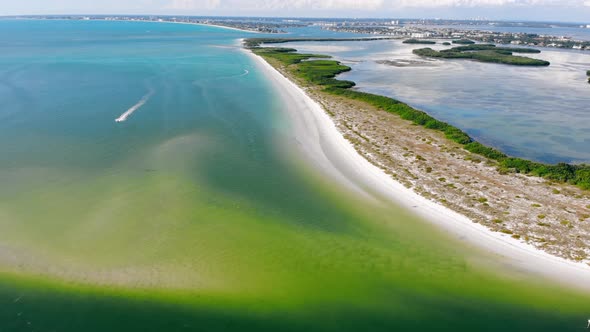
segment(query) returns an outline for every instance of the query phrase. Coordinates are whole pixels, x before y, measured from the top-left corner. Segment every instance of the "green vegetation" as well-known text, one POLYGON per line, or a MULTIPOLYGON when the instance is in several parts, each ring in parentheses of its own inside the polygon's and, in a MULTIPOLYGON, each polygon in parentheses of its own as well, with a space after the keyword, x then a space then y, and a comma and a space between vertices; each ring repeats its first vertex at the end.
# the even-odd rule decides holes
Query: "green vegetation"
POLYGON ((475 44, 475 42, 471 40, 467 39, 462 39, 458 40, 453 40, 452 43, 455 44, 467 45, 471 44, 475 44))
POLYGON ((341 65, 338 61, 328 60, 308 60, 319 56, 315 55, 301 55, 290 49, 262 48, 258 46, 251 48, 253 52, 266 58, 272 58, 278 60, 287 65, 292 65, 291 72, 299 78, 312 84, 319 84, 324 91, 331 94, 365 102, 381 110, 396 114, 404 119, 426 128, 442 132, 446 138, 461 145, 469 152, 480 155, 497 162, 499 171, 503 173, 517 173, 533 175, 557 182, 572 184, 586 190, 590 190, 590 165, 584 164, 573 165, 565 163, 561 163, 554 165, 540 163, 524 159, 511 157, 491 147, 486 146, 472 139, 467 133, 445 122, 436 119, 424 112, 392 98, 349 89, 354 86, 354 82, 336 80, 335 76, 342 72, 349 71, 350 67, 341 65))
POLYGON ((423 40, 412 38, 413 39, 409 39, 402 42, 405 44, 436 44, 436 42, 434 41, 427 40, 423 40))
POLYGON ((473 51, 492 50, 498 52, 521 53, 533 53, 538 54, 542 52, 538 49, 528 48, 504 47, 497 47, 493 44, 476 44, 474 45, 459 46, 445 51, 447 52, 456 51, 458 52, 473 51))
POLYGON ((244 46, 248 48, 254 48, 258 47, 263 44, 275 44, 293 42, 323 42, 352 41, 369 41, 384 40, 393 39, 395 38, 383 37, 374 37, 372 38, 252 38, 244 40, 244 46))
POLYGON ((337 61, 331 60, 308 60, 314 58, 326 59, 331 57, 329 56, 313 54, 305 54, 295 53, 295 50, 287 48, 255 48, 255 53, 262 56, 275 59, 286 65, 298 64, 294 70, 297 75, 310 83, 332 88, 340 88, 347 89, 355 86, 355 83, 350 81, 337 80, 333 77, 344 72, 350 71, 350 67, 342 65, 337 61))
POLYGON ((449 42, 443 42, 442 45, 449 46, 452 44, 449 42))
POLYGON ((513 53, 540 53, 540 50, 525 48, 517 48, 499 47, 489 44, 482 44, 478 45, 471 45, 456 47, 449 49, 438 51, 429 48, 417 49, 412 52, 420 56, 450 59, 470 59, 482 62, 524 66, 547 66, 551 65, 548 61, 513 55, 513 53))
POLYGON ((586 74, 588 77, 588 83, 590 83, 590 71, 589 69, 586 73, 586 74))

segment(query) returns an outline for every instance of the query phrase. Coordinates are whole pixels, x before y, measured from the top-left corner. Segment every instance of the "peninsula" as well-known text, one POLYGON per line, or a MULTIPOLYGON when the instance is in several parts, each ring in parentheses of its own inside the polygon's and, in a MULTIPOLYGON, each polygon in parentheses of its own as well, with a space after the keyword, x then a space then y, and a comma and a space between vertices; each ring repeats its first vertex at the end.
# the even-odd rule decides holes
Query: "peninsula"
POLYGON ((590 193, 590 165, 547 165, 509 156, 495 149, 475 141, 460 129, 438 120, 419 110, 391 98, 354 90, 355 82, 335 79, 338 74, 352 69, 321 54, 301 54, 292 49, 260 46, 270 41, 263 39, 250 39, 245 43, 252 52, 262 57, 279 71, 305 89, 306 93, 324 108, 344 136, 351 142, 359 153, 394 179, 424 197, 445 206, 494 231, 521 243, 530 245, 556 256, 576 262, 590 263, 590 193))

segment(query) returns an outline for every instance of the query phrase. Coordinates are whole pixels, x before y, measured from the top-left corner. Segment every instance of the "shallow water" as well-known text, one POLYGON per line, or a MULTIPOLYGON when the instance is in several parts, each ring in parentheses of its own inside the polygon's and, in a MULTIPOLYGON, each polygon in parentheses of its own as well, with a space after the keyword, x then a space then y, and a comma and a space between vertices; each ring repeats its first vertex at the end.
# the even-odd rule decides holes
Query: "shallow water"
POLYGON ((294 144, 280 99, 246 55, 233 46, 245 33, 207 27, 155 23, 0 21, 0 84, 0 230, 0 331, 278 331, 443 330, 576 331, 585 319, 587 298, 497 264, 495 272, 479 266, 485 257, 473 254, 474 250, 455 243, 397 207, 376 205, 352 194, 305 165, 294 144), (123 122, 114 122, 129 109, 135 109, 123 122))
MULTIPOLYGON (((510 155, 551 163, 562 162, 590 162, 590 114, 587 110, 590 103, 590 86, 587 82, 586 71, 590 66, 590 53, 582 51, 563 51, 552 49, 543 49, 541 54, 532 56, 550 61, 552 66, 545 68, 520 67, 461 60, 435 60, 423 59, 412 54, 412 50, 422 46, 408 45, 397 40, 391 41, 315 43, 293 43, 289 45, 304 52, 319 52, 332 55, 353 68, 351 72, 343 74, 339 78, 356 81, 358 89, 399 99, 427 112, 436 118, 446 121, 464 130, 481 142, 496 147, 510 155), (379 64, 381 60, 396 61, 395 65, 379 64)), ((441 44, 432 48, 444 48, 441 44)))

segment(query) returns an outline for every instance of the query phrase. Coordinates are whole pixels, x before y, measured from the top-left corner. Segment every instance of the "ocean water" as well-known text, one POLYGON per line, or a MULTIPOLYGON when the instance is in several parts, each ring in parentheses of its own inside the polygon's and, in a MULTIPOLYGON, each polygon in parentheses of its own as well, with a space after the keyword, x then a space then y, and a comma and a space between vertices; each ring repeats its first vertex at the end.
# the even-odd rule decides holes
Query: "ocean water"
POLYGON ((449 238, 397 207, 378 205, 350 193, 306 165, 295 147, 289 125, 284 121, 282 102, 249 57, 236 46, 237 40, 251 34, 210 27, 151 23, 42 21, 0 21, 0 274, 0 331, 407 331, 433 329, 444 331, 577 331, 585 325, 588 297, 518 272, 449 238))
MULTIPOLYGON (((587 82, 586 72, 590 66, 590 52, 544 48, 541 54, 527 55, 550 61, 550 67, 521 67, 461 60, 440 60, 424 59, 412 54, 412 50, 422 46, 404 44, 399 40, 389 41, 314 43, 293 43, 289 45, 304 52, 317 52, 331 55, 352 67, 352 72, 341 74, 340 78, 355 81, 358 89, 395 98, 425 111, 435 117, 457 126, 481 142, 499 149, 510 155, 549 163, 566 162, 577 163, 590 162, 590 114, 587 110, 590 103, 590 86, 587 82), (392 61, 398 65, 379 64, 382 60, 392 61)), ((440 49, 445 47, 439 44, 431 48, 440 49)))

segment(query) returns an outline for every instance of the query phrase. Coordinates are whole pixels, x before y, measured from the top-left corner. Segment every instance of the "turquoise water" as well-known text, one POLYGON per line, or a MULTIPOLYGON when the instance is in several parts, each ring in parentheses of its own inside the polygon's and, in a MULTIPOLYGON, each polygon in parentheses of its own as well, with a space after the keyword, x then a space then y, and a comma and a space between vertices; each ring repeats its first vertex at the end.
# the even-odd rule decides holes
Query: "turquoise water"
MULTIPOLYGON (((590 100, 590 86, 587 82, 586 72, 590 66, 590 51, 570 51, 547 48, 542 49, 542 53, 534 56, 551 62, 551 66, 540 68, 521 67, 460 60, 429 61, 412 54, 412 50, 421 46, 404 44, 399 40, 393 41, 314 43, 294 43, 290 46, 305 52, 318 52, 332 55, 352 67, 352 71, 341 75, 342 79, 355 80, 358 89, 395 98, 406 102, 462 129, 481 142, 496 147, 510 155, 549 163, 566 162, 590 162, 590 114, 587 110, 590 100), (400 67, 377 63, 384 60, 404 63, 400 67)), ((439 44, 432 47, 438 49, 445 47, 439 44)))
POLYGON ((394 206, 378 205, 351 194, 306 166, 294 147, 289 125, 283 118, 281 101, 248 57, 236 45, 236 40, 249 34, 209 27, 151 23, 39 21, 0 21, 0 331, 375 331, 439 329, 445 331, 577 331, 585 322, 588 297, 498 266, 483 269, 477 252, 452 241, 415 217, 394 206), (136 109, 123 123, 114 121, 129 110, 136 109))

